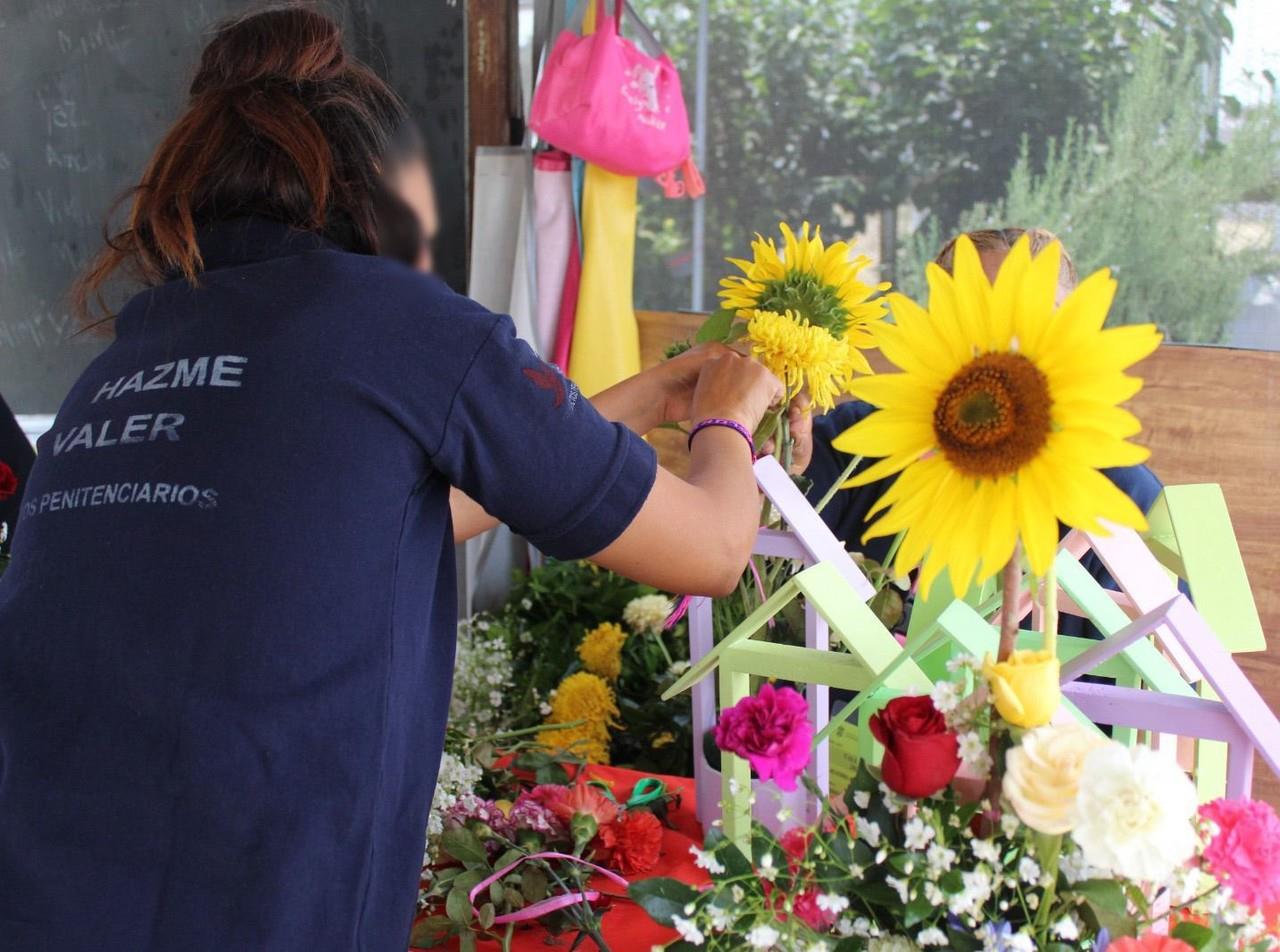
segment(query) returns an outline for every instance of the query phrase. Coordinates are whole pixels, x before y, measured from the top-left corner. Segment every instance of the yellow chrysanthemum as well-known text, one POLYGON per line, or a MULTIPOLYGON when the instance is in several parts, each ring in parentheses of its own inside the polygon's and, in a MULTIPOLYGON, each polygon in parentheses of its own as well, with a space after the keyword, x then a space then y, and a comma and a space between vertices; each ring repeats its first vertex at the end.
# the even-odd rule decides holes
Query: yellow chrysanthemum
POLYGON ((575 727, 542 729, 536 736, 538 745, 553 750, 564 750, 583 757, 590 763, 609 764, 610 731, 620 713, 612 690, 606 681, 596 674, 581 671, 564 678, 551 701, 551 711, 545 722, 550 725, 583 722, 575 727))
POLYGON ((854 373, 872 373, 861 350, 875 345, 871 328, 885 316, 884 299, 869 300, 873 294, 890 288, 887 282, 873 287, 860 281, 857 276, 871 261, 865 254, 851 259, 849 244, 839 241, 826 247, 817 228, 811 236, 807 221, 797 236, 786 223, 779 224, 785 244, 780 254, 774 240, 756 236, 751 260, 729 259, 743 274, 723 278, 719 294, 724 308, 749 321, 748 337, 757 356, 786 382, 793 395, 807 386, 816 405, 823 410, 833 406, 835 397, 845 391, 854 373))
POLYGON ((1141 430, 1137 417, 1117 405, 1137 394, 1142 381, 1123 371, 1155 350, 1162 337, 1151 324, 1102 329, 1116 285, 1106 269, 1089 276, 1056 308, 1060 247, 1054 243, 1033 259, 1025 236, 1013 248, 992 285, 985 276, 976 249, 966 237, 957 242, 954 277, 935 265, 928 267, 929 312, 898 293, 888 298, 896 323, 877 326, 876 339, 884 355, 903 372, 858 378, 850 392, 881 408, 832 441, 840 451, 884 458, 848 483, 859 486, 901 472, 871 512, 885 511, 864 538, 905 533, 894 564, 899 574, 923 562, 921 585, 924 593, 945 567, 957 592, 994 574, 1009 560, 1020 537, 1034 574, 1045 575, 1055 554, 1058 522, 1092 531, 1105 531, 1100 519, 1142 530, 1146 525, 1142 511, 1098 469, 1141 463, 1150 453, 1126 440, 1141 430))
POLYGON ((626 633, 616 623, 606 622, 586 634, 577 649, 578 655, 587 671, 612 681, 618 678, 622 669, 621 650, 627 638, 626 633))
POLYGON ((789 400, 806 387, 815 406, 824 411, 834 406, 836 397, 847 389, 855 371, 871 372, 862 354, 821 327, 800 323, 791 311, 781 314, 770 311, 756 310, 749 321, 746 334, 753 355, 784 382, 789 400))

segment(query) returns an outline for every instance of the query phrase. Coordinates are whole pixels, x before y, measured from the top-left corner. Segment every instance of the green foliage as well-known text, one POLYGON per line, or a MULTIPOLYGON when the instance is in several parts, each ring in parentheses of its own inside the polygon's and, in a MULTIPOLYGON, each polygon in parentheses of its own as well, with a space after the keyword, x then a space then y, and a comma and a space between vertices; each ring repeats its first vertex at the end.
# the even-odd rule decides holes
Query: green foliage
MULTIPOLYGON (((742 255, 751 233, 771 229, 778 220, 807 220, 850 234, 872 213, 908 202, 928 211, 943 231, 953 228, 962 209, 999 198, 1024 140, 1033 143, 1028 158, 1034 167, 1047 156, 1046 143, 1064 136, 1069 126, 1093 130, 1134 65, 1133 50, 1154 33, 1170 48, 1192 45, 1200 62, 1213 58, 1231 31, 1223 10, 1235 0, 1138 0, 1122 5, 1083 0, 839 0, 822 4, 718 0, 710 5, 707 153, 706 287, 713 291, 725 270, 723 257, 742 255)), ((636 279, 642 305, 653 307, 687 307, 686 285, 671 278, 688 273, 689 204, 663 200, 659 189, 642 188, 636 279)), ((693 91, 696 0, 647 0, 642 10, 682 69, 688 94, 693 91)))
MULTIPOLYGON (((1046 227, 1059 235, 1072 254, 1081 275, 1109 266, 1120 283, 1109 321, 1115 325, 1153 321, 1174 341, 1214 343, 1222 341, 1238 309, 1239 294, 1247 277, 1273 262, 1256 238, 1271 231, 1251 220, 1247 202, 1276 197, 1280 176, 1280 113, 1273 104, 1246 112, 1224 145, 1206 136, 1206 117, 1216 112, 1190 54, 1171 62, 1162 47, 1152 44, 1139 55, 1137 69, 1098 130, 1069 127, 1058 141, 1049 143, 1042 167, 1026 143, 999 202, 974 207, 960 218, 962 230, 1010 225, 1046 227)), ((924 301, 924 266, 942 242, 937 227, 921 231, 905 249, 899 272, 903 291, 924 301)))

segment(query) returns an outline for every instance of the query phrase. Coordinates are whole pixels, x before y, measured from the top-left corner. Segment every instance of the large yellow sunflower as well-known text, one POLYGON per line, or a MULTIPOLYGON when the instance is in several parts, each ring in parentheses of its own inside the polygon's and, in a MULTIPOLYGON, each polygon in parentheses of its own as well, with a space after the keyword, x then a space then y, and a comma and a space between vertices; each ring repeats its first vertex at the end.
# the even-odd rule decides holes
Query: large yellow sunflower
POLYGON ((1060 266, 1060 246, 1052 244, 1033 259, 1025 236, 1012 249, 993 285, 986 279, 975 247, 964 237, 956 245, 954 277, 934 264, 928 266, 929 312, 899 293, 888 297, 895 324, 881 323, 874 332, 884 355, 903 372, 857 379, 850 392, 881 408, 832 441, 843 452, 885 458, 847 483, 860 486, 899 472, 899 477, 871 511, 883 513, 864 538, 904 533, 894 566, 900 574, 923 562, 920 585, 925 594, 942 569, 949 569, 953 590, 963 593, 975 575, 980 582, 1002 569, 1021 537, 1032 572, 1043 577, 1055 554, 1058 524, 1101 531, 1100 519, 1142 530, 1146 524, 1142 512, 1098 469, 1141 463, 1150 452, 1125 440, 1141 430, 1137 417, 1117 405, 1137 394, 1142 381, 1123 371, 1155 350, 1162 337, 1152 324, 1102 329, 1117 285, 1105 268, 1083 281, 1058 308, 1054 305, 1060 266))
POLYGON ((845 392, 855 372, 872 373, 861 350, 876 345, 870 329, 885 316, 885 299, 871 296, 890 287, 887 282, 872 287, 858 279, 859 273, 871 263, 866 255, 851 257, 847 242, 824 243, 819 230, 805 222, 798 236, 786 223, 779 224, 784 243, 781 253, 774 240, 756 234, 751 260, 729 259, 743 273, 723 278, 719 294, 723 307, 749 322, 745 336, 756 356, 787 383, 792 396, 807 386, 816 407, 829 410, 838 394, 845 392))

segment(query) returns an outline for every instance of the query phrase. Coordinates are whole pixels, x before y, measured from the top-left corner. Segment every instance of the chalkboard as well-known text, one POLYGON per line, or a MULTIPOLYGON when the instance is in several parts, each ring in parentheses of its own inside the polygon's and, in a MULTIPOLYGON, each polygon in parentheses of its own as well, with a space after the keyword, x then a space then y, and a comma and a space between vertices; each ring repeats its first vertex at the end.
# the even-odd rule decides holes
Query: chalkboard
MULTIPOLYGON (((202 47, 219 21, 265 5, 238 0, 0 0, 0 271, 0 391, 18 414, 53 413, 82 369, 105 344, 104 337, 81 334, 67 304, 67 291, 78 269, 100 248, 104 218, 114 199, 137 181, 153 147, 180 110, 202 47)), ((461 0, 347 0, 322 7, 343 21, 349 49, 387 78, 407 102, 430 147, 438 185, 442 235, 436 253, 437 269, 456 289, 465 287, 465 21, 461 0)))

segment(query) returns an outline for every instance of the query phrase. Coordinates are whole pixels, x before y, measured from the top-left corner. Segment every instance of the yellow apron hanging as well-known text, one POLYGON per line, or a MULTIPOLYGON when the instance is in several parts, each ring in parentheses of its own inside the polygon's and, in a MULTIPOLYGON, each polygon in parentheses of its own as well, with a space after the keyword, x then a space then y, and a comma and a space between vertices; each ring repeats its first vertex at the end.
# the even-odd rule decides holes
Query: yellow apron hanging
POLYGON ((641 371, 638 327, 633 308, 633 274, 635 235, 637 224, 637 179, 613 174, 592 164, 586 167, 582 212, 583 248, 582 273, 568 374, 588 398, 641 371))

